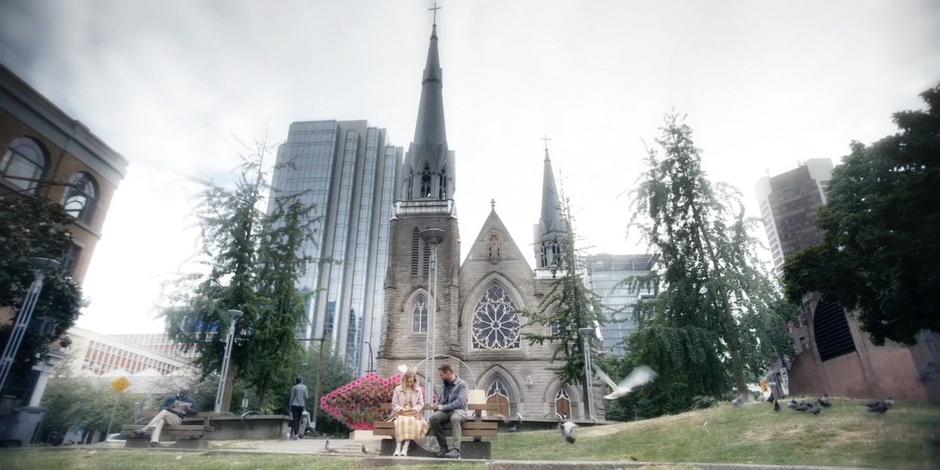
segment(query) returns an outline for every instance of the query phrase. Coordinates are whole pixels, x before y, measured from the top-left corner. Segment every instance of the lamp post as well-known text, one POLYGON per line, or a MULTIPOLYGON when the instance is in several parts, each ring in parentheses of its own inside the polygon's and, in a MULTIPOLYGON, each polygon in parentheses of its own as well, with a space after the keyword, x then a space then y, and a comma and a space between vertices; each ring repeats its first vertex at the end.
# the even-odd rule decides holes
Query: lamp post
POLYGON ((369 366, 368 370, 364 371, 367 373, 375 372, 373 358, 373 351, 371 343, 368 341, 362 341, 365 345, 369 346, 369 366))
POLYGON ((595 335, 596 328, 586 327, 577 329, 583 339, 583 343, 585 370, 585 380, 587 396, 586 398, 587 410, 587 419, 591 419, 594 415, 593 402, 593 381, 591 349, 590 341, 595 335))
POLYGON ((17 315, 17 319, 0 359, 0 391, 2 391, 15 363, 15 359, 25 335, 43 286, 45 275, 59 268, 60 262, 47 258, 35 258, 30 261, 34 268, 34 279, 27 291, 24 301, 17 315))
POLYGON ((433 373, 435 369, 436 345, 437 275, 437 250, 439 245, 443 240, 445 236, 444 230, 435 228, 428 228, 419 233, 420 238, 431 247, 431 253, 429 258, 428 281, 428 329, 426 347, 427 358, 426 369, 426 403, 433 403, 433 373))
POLYGON ((235 325, 239 318, 243 316, 243 312, 239 310, 228 310, 230 317, 230 325, 227 333, 226 344, 221 371, 221 375, 214 407, 214 412, 217 414, 221 413, 224 394, 227 381, 235 332, 235 325))

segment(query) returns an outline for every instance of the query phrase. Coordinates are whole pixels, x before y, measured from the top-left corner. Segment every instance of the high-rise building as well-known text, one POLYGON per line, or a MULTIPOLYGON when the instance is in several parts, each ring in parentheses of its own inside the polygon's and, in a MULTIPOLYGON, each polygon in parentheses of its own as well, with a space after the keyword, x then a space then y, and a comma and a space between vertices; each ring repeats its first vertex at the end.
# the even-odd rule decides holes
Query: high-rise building
POLYGON ((775 275, 781 276, 785 258, 821 242, 824 236, 815 224, 816 210, 826 202, 825 190, 831 178, 833 166, 830 159, 809 159, 794 169, 772 177, 766 176, 759 179, 755 186, 763 223, 766 229, 775 275))
POLYGON ((179 343, 172 340, 168 334, 164 333, 143 333, 141 334, 115 334, 105 335, 106 337, 120 342, 139 347, 152 352, 185 360, 190 360, 195 359, 198 355, 198 349, 191 344, 179 343))
POLYGON ((640 300, 652 297, 654 289, 642 282, 642 278, 648 276, 654 259, 652 255, 645 254, 633 255, 598 254, 585 258, 587 269, 587 281, 594 292, 600 297, 604 310, 605 321, 602 327, 603 345, 608 354, 621 357, 626 353, 625 340, 636 331, 637 327, 633 314, 634 307, 640 300))
POLYGON ((330 121, 292 122, 285 144, 279 147, 272 185, 272 203, 278 195, 299 194, 303 203, 315 205, 316 216, 321 217, 315 237, 303 247, 304 255, 313 258, 299 284, 299 288, 311 293, 301 334, 311 338, 327 338, 353 371, 367 371, 374 362, 374 346, 379 342, 384 282, 387 263, 389 224, 403 148, 387 145, 385 129, 369 127, 366 121, 330 121), (366 345, 370 354, 362 355, 366 345))

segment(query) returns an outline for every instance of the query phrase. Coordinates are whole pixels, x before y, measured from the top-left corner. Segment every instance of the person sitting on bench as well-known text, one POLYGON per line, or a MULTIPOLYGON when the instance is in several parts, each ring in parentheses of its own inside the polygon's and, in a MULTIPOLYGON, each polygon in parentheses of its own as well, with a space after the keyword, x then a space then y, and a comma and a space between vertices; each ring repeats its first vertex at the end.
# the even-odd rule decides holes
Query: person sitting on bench
POLYGON ((444 364, 439 367, 440 377, 444 385, 438 403, 429 405, 428 409, 435 411, 430 418, 430 428, 440 447, 437 457, 460 458, 462 423, 469 416, 467 407, 468 401, 468 386, 466 382, 456 376, 455 370, 448 364, 444 364), (453 449, 448 450, 446 437, 443 427, 445 422, 450 422, 454 440, 453 449))
POLYGON ((189 387, 183 386, 176 395, 171 396, 166 399, 159 413, 143 428, 134 433, 138 437, 143 437, 150 436, 150 446, 155 447, 159 446, 159 440, 161 432, 165 424, 172 426, 177 426, 181 424, 182 418, 188 415, 194 415, 198 412, 198 408, 189 395, 189 387))

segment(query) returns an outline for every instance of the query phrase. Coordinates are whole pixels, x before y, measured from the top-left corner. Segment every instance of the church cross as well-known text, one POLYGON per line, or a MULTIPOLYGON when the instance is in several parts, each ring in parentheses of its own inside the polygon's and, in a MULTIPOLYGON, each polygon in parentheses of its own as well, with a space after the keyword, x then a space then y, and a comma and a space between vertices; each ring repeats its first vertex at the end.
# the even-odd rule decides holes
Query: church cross
POLYGON ((491 203, 491 209, 495 210, 495 205, 496 203, 494 198, 491 198, 490 205, 491 203))
POLYGON ((436 25, 436 18, 437 10, 439 10, 443 8, 438 6, 436 1, 435 0, 434 7, 428 9, 428 11, 433 11, 433 24, 436 25))
POLYGON ((548 136, 543 135, 543 137, 539 140, 543 140, 545 146, 545 150, 548 151, 548 142, 553 139, 546 137, 548 136))

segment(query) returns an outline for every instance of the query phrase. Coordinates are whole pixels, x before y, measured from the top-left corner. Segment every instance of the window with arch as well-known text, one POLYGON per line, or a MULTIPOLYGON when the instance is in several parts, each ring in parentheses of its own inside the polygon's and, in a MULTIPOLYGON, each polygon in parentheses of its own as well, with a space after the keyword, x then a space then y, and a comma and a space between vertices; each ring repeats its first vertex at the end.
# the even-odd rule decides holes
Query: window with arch
POLYGON ((0 174, 8 183, 21 190, 35 194, 39 187, 39 182, 42 178, 48 163, 46 153, 35 140, 27 137, 18 137, 11 141, 0 162, 0 174))
POLYGON ((431 198, 431 181, 432 181, 430 165, 426 162, 423 169, 421 177, 420 194, 420 198, 431 198))
POLYGON ((416 298, 413 309, 413 333, 426 333, 428 329, 428 305, 427 298, 422 294, 416 298))
POLYGON ((63 201, 63 205, 66 212, 77 220, 85 222, 91 222, 96 208, 98 194, 96 181, 89 174, 82 172, 72 175, 69 180, 69 186, 65 193, 63 201))
POLYGON ((497 376, 489 388, 487 392, 486 402, 489 404, 496 404, 497 406, 495 413, 508 418, 510 415, 510 401, 509 394, 507 391, 507 387, 503 384, 501 376, 497 376))
POLYGON ((438 198, 442 200, 446 199, 447 195, 446 171, 446 168, 442 168, 439 177, 439 196, 438 198))
POLYGON ((472 348, 477 349, 505 349, 518 348, 520 344, 520 320, 517 312, 517 308, 507 288, 501 283, 493 280, 484 291, 474 311, 472 319, 472 348))
POLYGON ((553 401, 555 414, 562 419, 571 419, 571 402, 570 397, 565 387, 560 387, 556 393, 553 401))

